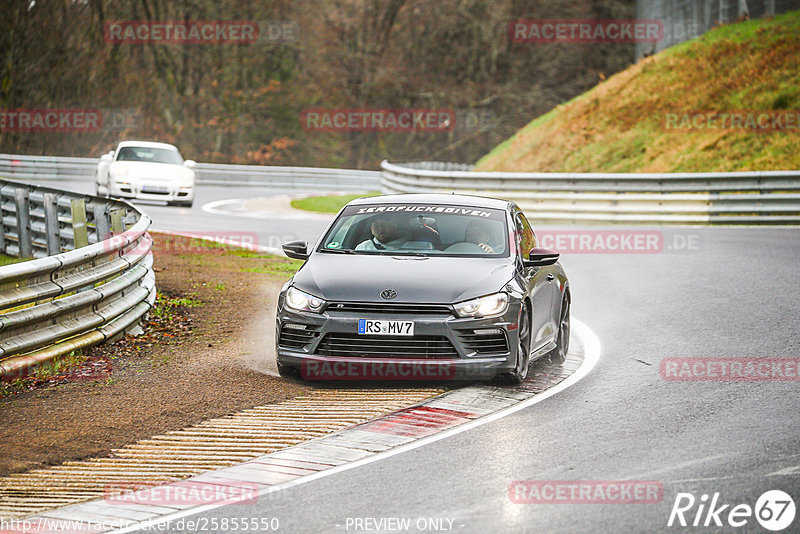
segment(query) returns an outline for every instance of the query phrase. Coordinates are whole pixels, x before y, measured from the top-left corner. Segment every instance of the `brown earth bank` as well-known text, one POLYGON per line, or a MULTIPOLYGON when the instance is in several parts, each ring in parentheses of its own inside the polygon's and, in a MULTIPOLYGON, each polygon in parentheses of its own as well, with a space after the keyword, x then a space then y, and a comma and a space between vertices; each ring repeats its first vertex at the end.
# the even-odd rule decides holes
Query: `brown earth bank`
POLYGON ((113 449, 161 433, 258 405, 273 403, 308 392, 312 388, 259 372, 270 369, 273 335, 269 312, 274 312, 276 291, 300 264, 299 262, 181 237, 153 234, 158 298, 140 337, 129 336, 70 357, 62 367, 28 380, 0 385, 0 476, 72 460, 105 455, 113 449))

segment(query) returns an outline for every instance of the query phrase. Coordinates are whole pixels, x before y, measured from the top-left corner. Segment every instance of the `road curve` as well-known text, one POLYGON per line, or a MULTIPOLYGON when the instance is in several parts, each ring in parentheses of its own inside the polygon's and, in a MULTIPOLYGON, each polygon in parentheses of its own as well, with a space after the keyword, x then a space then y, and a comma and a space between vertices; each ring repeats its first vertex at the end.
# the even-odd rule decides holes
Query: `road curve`
MULTIPOLYGON (((666 526, 678 493, 718 495, 719 503, 753 505, 765 490, 784 490, 800 505, 799 381, 666 381, 659 375, 659 363, 669 357, 798 358, 798 303, 800 301, 797 266, 800 263, 800 231, 795 228, 688 228, 663 230, 665 247, 658 253, 564 255, 562 261, 572 283, 573 313, 593 328, 603 346, 603 357, 588 377, 564 392, 509 416, 415 450, 276 493, 269 500, 212 510, 197 517, 279 517, 282 532, 386 532, 386 518, 440 518, 453 532, 669 532, 687 530, 666 526), (657 481, 663 488, 663 498, 655 504, 516 504, 509 498, 509 487, 515 481, 657 481), (384 530, 355 529, 355 525, 384 525, 384 530), (680 249, 688 241, 695 250, 680 249)), ((319 219, 303 223, 278 216, 257 221, 216 215, 216 219, 201 210, 143 206, 155 220, 154 227, 168 230, 234 232, 255 226, 260 236, 291 236, 312 241, 325 223, 319 219)), ((276 192, 211 188, 198 189, 198 204, 228 198, 263 196, 276 192)), ((753 517, 740 529, 728 527, 727 512, 720 514, 724 532, 766 532, 753 517)), ((698 506, 685 514, 692 521, 698 506)), ((688 530, 711 531, 712 528, 688 527, 688 530)), ((800 518, 786 532, 797 531, 800 518)))
MULTIPOLYGON (((800 452, 797 382, 667 382, 659 376, 659 363, 663 357, 797 357, 797 310, 800 294, 795 267, 800 259, 800 233, 795 229, 716 228, 673 230, 698 237, 699 248, 691 252, 670 251, 657 254, 615 255, 584 254, 564 257, 563 263, 571 278, 574 298, 573 312, 593 328, 603 344, 603 356, 591 374, 570 389, 512 415, 409 452, 280 492, 264 502, 221 508, 194 518, 277 517, 284 532, 376 532, 381 519, 408 518, 414 532, 423 530, 415 522, 428 517, 461 532, 666 532, 669 516, 678 493, 692 493, 697 499, 719 493, 719 503, 753 505, 764 491, 781 488, 796 500, 800 497, 800 452), (509 486, 517 480, 602 481, 631 480, 656 481, 663 486, 663 500, 653 504, 516 504, 509 499, 509 486)), ((747 532, 766 532, 751 518, 747 532)), ((686 516, 691 523, 697 506, 686 516)))

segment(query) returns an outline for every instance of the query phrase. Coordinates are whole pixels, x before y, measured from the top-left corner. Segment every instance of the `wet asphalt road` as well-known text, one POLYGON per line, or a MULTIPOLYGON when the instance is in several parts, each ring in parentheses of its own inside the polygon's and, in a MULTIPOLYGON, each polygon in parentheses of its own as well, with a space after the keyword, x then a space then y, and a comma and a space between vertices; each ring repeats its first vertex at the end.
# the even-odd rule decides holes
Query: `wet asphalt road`
MULTIPOLYGON (((753 516, 739 529, 728 525, 728 512, 739 503, 753 506, 765 490, 782 489, 800 506, 800 381, 664 381, 658 370, 664 357, 800 358, 800 276, 800 228, 664 228, 664 250, 659 253, 627 254, 568 254, 561 258, 572 284, 573 314, 592 328, 602 343, 601 359, 589 377, 554 397, 502 419, 391 458, 290 488, 250 505, 225 507, 192 517, 278 518, 281 532, 398 532, 388 518, 408 519, 411 532, 767 532, 753 516), (515 504, 509 497, 509 485, 516 480, 556 481, 641 480, 661 483, 664 498, 656 504, 515 504), (666 526, 678 493, 690 493, 699 501, 684 514, 691 526, 702 495, 718 495, 717 506, 730 505, 718 516, 724 527, 691 527, 666 526), (691 242, 692 250, 675 250, 691 242)), ((274 190, 200 187, 194 209, 141 205, 154 219, 154 228, 183 231, 257 232, 262 245, 295 238, 315 241, 326 221, 290 219, 278 215, 257 220, 204 213, 199 206, 212 200, 277 194, 274 190)), ((783 532, 800 532, 799 517, 783 532)))

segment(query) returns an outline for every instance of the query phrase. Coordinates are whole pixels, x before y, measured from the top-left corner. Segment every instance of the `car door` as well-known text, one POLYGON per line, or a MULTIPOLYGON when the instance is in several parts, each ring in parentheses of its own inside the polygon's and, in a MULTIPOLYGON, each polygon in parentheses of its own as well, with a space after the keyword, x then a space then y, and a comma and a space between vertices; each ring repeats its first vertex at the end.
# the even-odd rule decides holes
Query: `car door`
POLYGON ((549 279, 552 275, 551 268, 547 267, 542 268, 522 267, 522 259, 527 257, 531 249, 537 246, 536 238, 530 225, 522 212, 518 210, 514 216, 515 231, 517 243, 518 262, 523 272, 523 276, 527 284, 527 291, 531 298, 532 306, 532 322, 531 326, 532 340, 531 347, 534 352, 550 341, 554 335, 555 322, 552 317, 553 299, 553 280, 549 279))

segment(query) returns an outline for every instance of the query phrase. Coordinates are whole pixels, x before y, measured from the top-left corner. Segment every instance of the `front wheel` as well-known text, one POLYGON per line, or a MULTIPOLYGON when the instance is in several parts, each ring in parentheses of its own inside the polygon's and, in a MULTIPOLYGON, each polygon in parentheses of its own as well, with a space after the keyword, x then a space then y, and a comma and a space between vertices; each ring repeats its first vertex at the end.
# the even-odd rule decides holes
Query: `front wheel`
POLYGON ((500 375, 499 380, 502 383, 516 385, 521 384, 527 376, 530 363, 530 320, 527 307, 523 307, 519 322, 519 339, 517 355, 517 363, 513 371, 500 375))
POLYGON ((558 364, 563 364, 568 353, 570 338, 570 302, 568 297, 565 292, 562 302, 557 343, 556 347, 548 355, 551 362, 558 364))
POLYGON ((301 378, 301 374, 299 368, 290 365, 282 364, 278 362, 277 365, 278 371, 280 376, 287 379, 297 380, 301 378))

